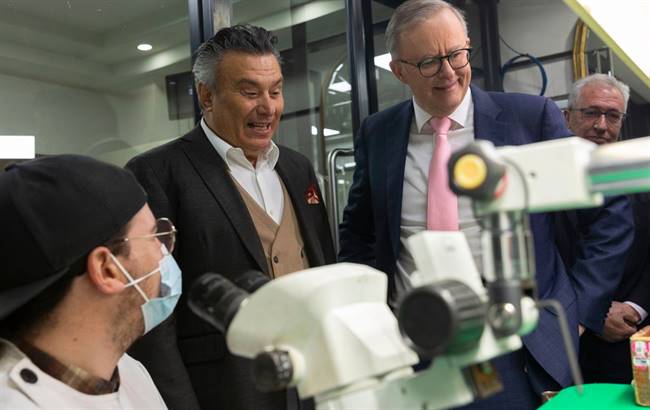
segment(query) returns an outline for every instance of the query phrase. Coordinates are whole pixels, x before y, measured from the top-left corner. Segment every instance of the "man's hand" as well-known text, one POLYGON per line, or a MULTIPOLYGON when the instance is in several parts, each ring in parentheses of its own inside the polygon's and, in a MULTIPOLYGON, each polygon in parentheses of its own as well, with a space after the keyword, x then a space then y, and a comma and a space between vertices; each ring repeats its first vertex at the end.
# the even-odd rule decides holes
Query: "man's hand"
POLYGON ((582 336, 585 330, 585 327, 583 325, 579 324, 578 325, 578 329, 579 337, 582 336))
POLYGON ((631 335, 637 331, 636 323, 641 319, 637 311, 629 305, 624 303, 614 301, 611 305, 605 321, 603 332, 601 338, 609 342, 616 342, 628 339, 631 335))

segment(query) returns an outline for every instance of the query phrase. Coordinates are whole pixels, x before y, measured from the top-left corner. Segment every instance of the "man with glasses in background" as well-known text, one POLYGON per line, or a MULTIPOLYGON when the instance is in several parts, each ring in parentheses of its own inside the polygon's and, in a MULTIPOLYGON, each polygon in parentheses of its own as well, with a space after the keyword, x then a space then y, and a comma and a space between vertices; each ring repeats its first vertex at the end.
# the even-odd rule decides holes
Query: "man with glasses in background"
MULTIPOLYGON (((631 335, 649 323, 648 316, 650 309, 650 193, 641 193, 629 196, 633 209, 635 226, 634 241, 625 265, 619 267, 623 270, 622 278, 604 320, 603 332, 597 332, 587 329, 580 339, 580 363, 586 383, 629 383, 632 378, 632 371, 629 340, 631 335)), ((565 116, 568 127, 577 135, 600 145, 616 142, 619 138, 630 95, 629 87, 615 78, 604 74, 593 74, 573 83, 565 116)), ((582 234, 581 228, 575 226, 576 217, 571 210, 557 214, 556 225, 558 247, 567 266, 573 266, 578 256, 574 245, 582 234)))
MULTIPOLYGON (((409 0, 396 9, 386 29, 387 47, 393 57, 390 66, 393 74, 411 89, 413 98, 370 116, 362 124, 355 140, 355 174, 340 230, 340 260, 368 264, 386 272, 389 280, 389 302, 394 308, 401 295, 411 288, 410 275, 416 268, 406 240, 412 235, 423 230, 460 230, 465 233, 477 265, 481 271, 480 229, 472 214, 470 200, 456 197, 448 188, 446 165, 451 152, 476 139, 487 139, 497 146, 525 144, 569 136, 560 111, 552 101, 544 97, 512 93, 485 92, 471 84, 470 47, 466 23, 462 12, 442 0, 409 0)), ((536 279, 540 298, 556 298, 564 307, 577 345, 579 324, 598 330, 610 302, 604 296, 611 295, 619 280, 614 267, 624 263, 626 245, 610 241, 625 235, 631 230, 631 219, 612 212, 591 223, 592 235, 580 245, 588 255, 596 249, 603 254, 598 266, 582 265, 571 271, 565 269, 554 244, 552 216, 547 214, 530 215, 530 224, 535 240, 536 279)), ((572 381, 556 317, 547 310, 541 310, 538 329, 524 339, 525 349, 494 360, 505 386, 505 391, 471 406, 478 408, 537 408, 541 392, 569 385, 572 381)))
POLYGON ((0 280, 0 407, 10 409, 162 409, 167 408, 147 370, 138 362, 124 353, 134 341, 155 327, 171 314, 181 294, 181 272, 170 253, 173 249, 176 231, 170 221, 164 218, 156 221, 147 203, 144 191, 129 171, 83 156, 63 155, 44 158, 13 165, 0 175, 0 224, 6 233, 0 237, 0 259, 3 265, 0 280))
POLYGON ((564 113, 567 125, 574 134, 600 145, 618 141, 623 121, 625 117, 629 98, 629 87, 612 77, 605 74, 592 74, 574 83, 569 97, 568 106, 564 113))

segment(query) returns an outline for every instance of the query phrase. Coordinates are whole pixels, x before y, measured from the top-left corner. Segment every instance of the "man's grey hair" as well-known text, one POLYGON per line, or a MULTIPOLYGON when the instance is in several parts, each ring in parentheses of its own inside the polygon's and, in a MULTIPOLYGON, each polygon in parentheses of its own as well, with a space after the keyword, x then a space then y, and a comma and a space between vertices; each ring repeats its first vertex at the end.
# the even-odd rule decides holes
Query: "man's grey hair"
POLYGON ((590 85, 604 85, 604 86, 617 89, 623 97, 624 101, 624 112, 626 112, 630 93, 629 86, 618 80, 614 77, 606 74, 596 73, 585 77, 573 83, 569 96, 568 105, 569 109, 577 108, 578 101, 585 86, 590 85))
POLYGON ((394 12, 387 26, 385 33, 387 48, 393 59, 398 58, 397 49, 399 36, 410 27, 427 19, 431 16, 445 9, 452 11, 462 24, 466 37, 468 32, 467 25, 463 12, 445 1, 441 0, 409 0, 400 5, 394 12))
POLYGON ((212 89, 216 89, 216 77, 219 68, 219 64, 226 52, 242 52, 257 55, 273 54, 278 60, 278 64, 281 61, 279 52, 276 48, 277 41, 277 37, 264 28, 250 25, 235 25, 235 26, 224 28, 220 30, 211 38, 200 46, 195 53, 195 61, 192 70, 196 88, 200 82, 212 89))

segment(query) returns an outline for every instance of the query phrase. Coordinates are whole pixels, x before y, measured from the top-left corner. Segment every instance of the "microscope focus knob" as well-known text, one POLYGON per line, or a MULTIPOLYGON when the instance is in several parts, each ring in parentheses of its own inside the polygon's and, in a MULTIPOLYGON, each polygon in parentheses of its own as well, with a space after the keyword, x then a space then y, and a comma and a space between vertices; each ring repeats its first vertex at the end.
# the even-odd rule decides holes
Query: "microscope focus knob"
POLYGON ((406 294, 400 303, 397 315, 400 331, 409 346, 423 359, 431 359, 440 354, 448 352, 462 352, 476 346, 482 335, 485 322, 486 308, 485 304, 474 290, 462 282, 455 280, 444 280, 415 288, 406 294))
POLYGON ((293 366, 289 352, 282 350, 270 350, 258 354, 253 361, 253 380, 258 390, 262 392, 272 392, 286 389, 290 384, 293 377, 293 366))

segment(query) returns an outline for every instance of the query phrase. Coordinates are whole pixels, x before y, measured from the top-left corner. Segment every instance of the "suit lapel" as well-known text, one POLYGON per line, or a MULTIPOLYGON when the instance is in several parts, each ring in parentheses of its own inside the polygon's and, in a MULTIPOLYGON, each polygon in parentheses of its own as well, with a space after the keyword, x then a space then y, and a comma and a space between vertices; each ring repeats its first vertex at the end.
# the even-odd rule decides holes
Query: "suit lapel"
POLYGON ((308 205, 304 195, 309 186, 302 186, 299 182, 303 178, 290 178, 293 173, 300 169, 292 165, 286 155, 283 155, 282 149, 275 168, 284 184, 292 203, 300 229, 309 259, 310 266, 317 266, 325 264, 325 259, 316 230, 311 229, 311 220, 308 216, 308 212, 307 207, 316 205, 308 205))
POLYGON ((510 142, 510 128, 507 121, 503 120, 503 109, 491 98, 489 94, 476 87, 472 86, 471 89, 474 108, 474 131, 475 139, 482 139, 490 141, 496 146, 508 145, 510 142))
POLYGON ((259 237, 246 207, 237 188, 229 175, 226 164, 210 143, 200 126, 182 139, 188 143, 181 145, 189 160, 215 199, 219 204, 242 242, 257 263, 260 271, 269 274, 265 256, 259 237))
POLYGON ((379 157, 385 159, 386 185, 386 208, 387 212, 389 236, 394 254, 396 257, 399 253, 400 241, 400 225, 405 167, 406 157, 411 124, 414 114, 412 101, 410 99, 400 107, 392 122, 388 124, 382 136, 384 140, 383 147, 383 152, 379 157))

